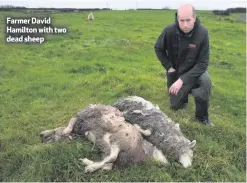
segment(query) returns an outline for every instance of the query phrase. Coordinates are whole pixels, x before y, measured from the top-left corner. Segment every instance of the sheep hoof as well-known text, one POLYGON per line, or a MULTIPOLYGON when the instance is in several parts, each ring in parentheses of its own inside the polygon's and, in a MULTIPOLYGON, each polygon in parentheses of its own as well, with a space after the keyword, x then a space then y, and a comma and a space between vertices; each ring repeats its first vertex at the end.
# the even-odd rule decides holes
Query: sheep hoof
POLYGON ((99 169, 100 167, 100 165, 96 163, 89 165, 85 167, 85 173, 91 172, 90 173, 95 171, 99 169))
POLYGON ((82 160, 83 165, 87 165, 86 166, 93 164, 94 162, 86 158, 81 159, 83 158, 79 159, 81 162, 82 160))
POLYGON ((96 170, 92 167, 86 167, 85 169, 85 173, 90 173, 96 170))
POLYGON ((107 165, 106 163, 102 169, 103 170, 108 171, 112 170, 113 164, 114 163, 107 163, 107 165))

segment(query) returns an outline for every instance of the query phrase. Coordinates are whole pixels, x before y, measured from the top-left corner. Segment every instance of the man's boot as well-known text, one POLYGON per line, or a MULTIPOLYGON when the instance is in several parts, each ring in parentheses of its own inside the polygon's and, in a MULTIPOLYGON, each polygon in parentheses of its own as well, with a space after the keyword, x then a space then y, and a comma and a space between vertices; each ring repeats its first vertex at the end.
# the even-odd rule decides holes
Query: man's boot
POLYGON ((211 126, 215 126, 211 121, 208 114, 208 110, 209 102, 196 97, 195 98, 195 102, 196 110, 195 115, 197 120, 202 124, 211 126))

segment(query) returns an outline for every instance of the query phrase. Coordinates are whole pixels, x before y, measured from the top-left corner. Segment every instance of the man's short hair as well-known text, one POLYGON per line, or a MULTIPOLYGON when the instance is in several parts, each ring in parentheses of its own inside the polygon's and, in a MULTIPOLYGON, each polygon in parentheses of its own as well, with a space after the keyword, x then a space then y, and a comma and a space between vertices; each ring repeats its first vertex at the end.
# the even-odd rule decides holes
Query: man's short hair
MULTIPOLYGON (((194 7, 195 6, 190 5, 192 8, 192 16, 195 16, 196 15, 196 11, 194 7)), ((177 11, 177 18, 178 16, 178 9, 177 11)))

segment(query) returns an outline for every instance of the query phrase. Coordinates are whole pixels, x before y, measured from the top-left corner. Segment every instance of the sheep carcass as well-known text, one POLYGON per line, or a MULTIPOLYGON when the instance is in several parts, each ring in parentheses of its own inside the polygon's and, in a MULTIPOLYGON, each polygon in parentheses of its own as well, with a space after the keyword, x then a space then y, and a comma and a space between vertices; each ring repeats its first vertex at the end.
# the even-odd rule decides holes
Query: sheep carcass
POLYGON ((150 135, 150 130, 142 130, 140 126, 136 124, 132 125, 126 122, 124 118, 122 113, 116 108, 109 106, 98 104, 92 104, 82 110, 70 120, 67 127, 60 127, 53 130, 46 130, 40 133, 43 143, 50 143, 57 142, 63 140, 71 140, 72 138, 71 134, 76 134, 84 136, 98 147, 103 153, 101 162, 95 162, 86 158, 81 159, 86 166, 85 168, 85 172, 91 172, 95 171, 99 169, 110 170, 112 169, 113 164, 120 165, 139 162, 144 161, 150 158, 153 158, 162 163, 165 164, 168 162, 162 152, 150 143, 143 139, 142 134, 146 136, 150 135))
POLYGON ((196 140, 191 141, 184 136, 178 124, 173 121, 161 111, 157 105, 155 105, 141 97, 135 96, 128 96, 130 97, 122 98, 111 105, 117 108, 123 112, 125 120, 132 124, 137 124, 143 129, 147 129, 151 130, 151 135, 145 138, 147 140, 158 148, 162 150, 165 155, 169 158, 177 160, 186 168, 192 166, 193 152, 192 148, 196 145, 196 140))

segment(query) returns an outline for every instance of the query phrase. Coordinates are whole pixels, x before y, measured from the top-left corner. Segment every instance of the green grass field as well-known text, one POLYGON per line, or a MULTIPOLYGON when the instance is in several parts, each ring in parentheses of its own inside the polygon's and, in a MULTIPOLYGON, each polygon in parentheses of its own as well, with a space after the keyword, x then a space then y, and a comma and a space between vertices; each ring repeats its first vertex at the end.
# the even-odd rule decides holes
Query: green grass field
POLYGON ((38 45, 24 44, 5 44, 4 38, 5 26, 5 15, 30 16, 26 14, 19 14, 8 12, 0 12, 0 148, 0 181, 28 182, 57 181, 88 181, 92 182, 111 181, 156 181, 163 182, 178 181, 246 182, 246 93, 245 89, 246 63, 246 24, 235 14, 230 17, 217 17, 207 11, 199 11, 198 15, 203 25, 208 28, 210 39, 210 64, 208 69, 212 79, 213 84, 209 112, 212 120, 216 126, 210 127, 201 125, 194 120, 194 102, 192 97, 189 98, 189 104, 186 109, 175 112, 170 109, 166 86, 165 72, 157 58, 154 52, 154 43, 164 27, 174 21, 174 11, 99 11, 94 13, 96 19, 91 25, 87 20, 87 13, 70 13, 52 14, 53 25, 68 27, 68 34, 61 35, 48 35, 45 44, 38 45), (131 95, 137 95, 159 105, 164 112, 175 121, 179 123, 184 134, 191 140, 196 139, 197 143, 194 152, 193 166, 185 170, 179 163, 171 161, 169 166, 161 166, 154 162, 150 161, 136 165, 130 165, 108 172, 99 171, 89 174, 84 174, 84 166, 77 160, 80 158, 99 159, 99 152, 97 148, 91 149, 92 144, 85 140, 76 140, 69 143, 60 143, 48 145, 41 143, 39 133, 43 130, 67 125, 68 120, 81 109, 92 103, 110 104, 118 99, 131 95))

